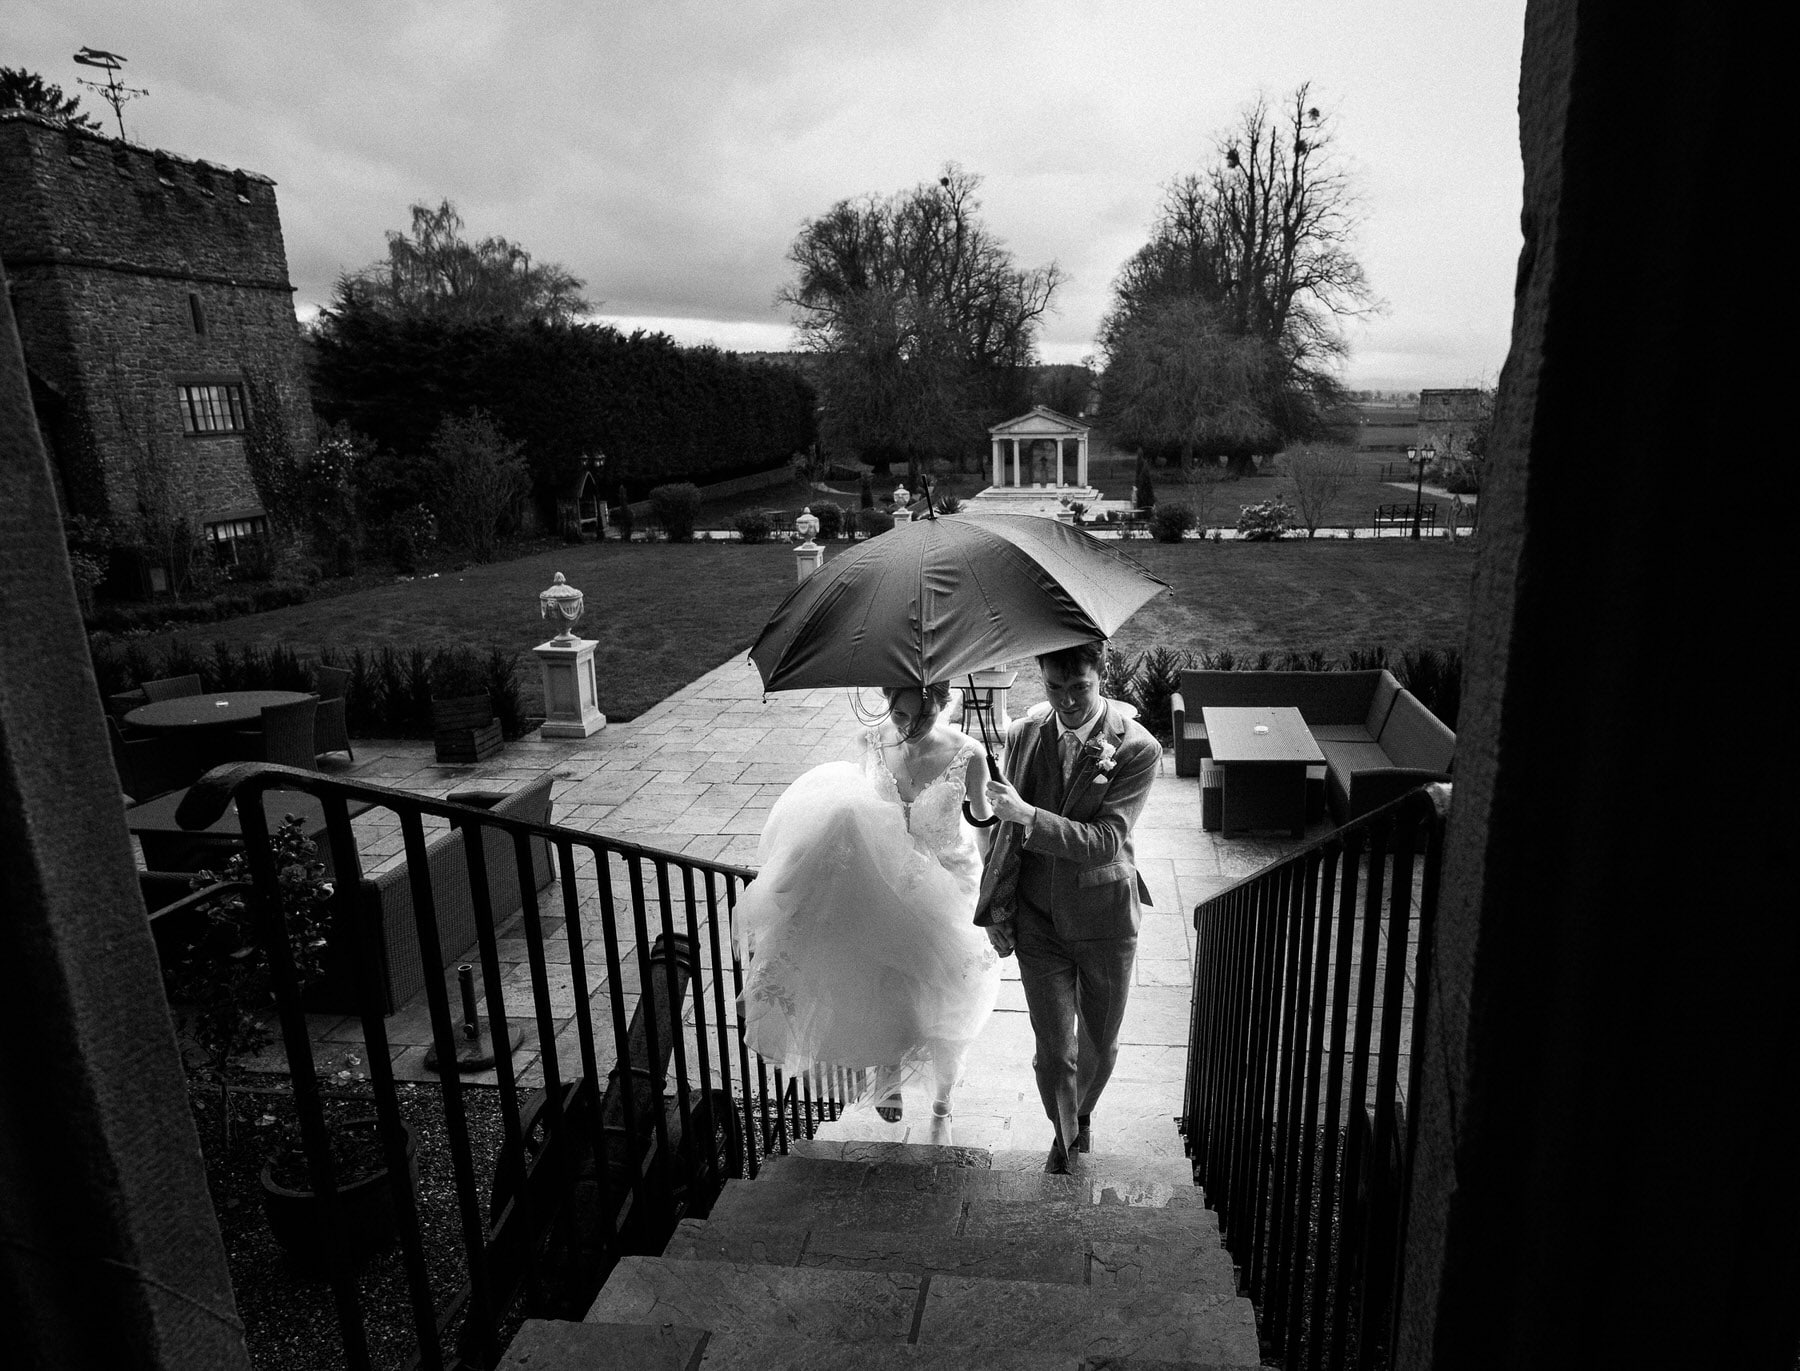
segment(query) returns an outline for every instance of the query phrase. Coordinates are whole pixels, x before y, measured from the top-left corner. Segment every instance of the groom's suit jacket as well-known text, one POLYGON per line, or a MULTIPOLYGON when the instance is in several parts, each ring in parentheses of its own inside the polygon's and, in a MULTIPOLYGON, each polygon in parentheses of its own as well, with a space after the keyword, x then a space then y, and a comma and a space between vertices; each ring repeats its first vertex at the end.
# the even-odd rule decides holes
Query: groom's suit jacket
POLYGON ((1149 796, 1161 755, 1161 745, 1142 727, 1105 700, 1104 715, 1080 753, 1067 783, 1063 782, 1056 738, 1060 727, 1047 705, 1040 705, 1008 728, 1004 776, 1039 813, 1026 838, 1022 824, 1003 823, 985 867, 975 918, 978 926, 1002 922, 1014 916, 1021 888, 1031 903, 1049 914, 1060 939, 1079 940, 1135 936, 1138 928, 1140 903, 1150 899, 1136 870, 1131 832, 1149 796))

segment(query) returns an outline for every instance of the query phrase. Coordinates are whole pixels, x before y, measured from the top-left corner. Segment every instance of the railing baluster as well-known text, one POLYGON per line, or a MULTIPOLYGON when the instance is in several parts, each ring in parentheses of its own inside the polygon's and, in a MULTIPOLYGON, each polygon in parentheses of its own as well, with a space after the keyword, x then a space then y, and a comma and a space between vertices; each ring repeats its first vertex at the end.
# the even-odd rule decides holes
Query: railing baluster
MULTIPOLYGON (((668 1026, 676 1074, 676 1102, 684 1148, 693 1144, 692 1107, 682 1007, 682 997, 677 978, 676 953, 683 938, 677 935, 673 922, 669 862, 657 859, 654 863, 657 883, 661 932, 669 954, 663 964, 669 1017, 668 1026)), ((697 948, 689 943, 688 952, 691 984, 697 948)), ((672 1167, 677 1159, 672 1154, 669 1160, 672 1167)))
MULTIPOLYGON (((580 911, 580 895, 573 843, 567 837, 559 837, 555 844, 559 878, 562 885, 565 933, 570 959, 570 977, 582 1078, 587 1097, 580 1107, 591 1111, 594 1122, 595 1170, 600 1200, 600 1213, 611 1215, 617 1212, 604 1136, 602 1110, 604 1101, 592 1017, 585 931, 580 911)), ((602 1226, 602 1246, 607 1262, 617 1256, 617 1225, 609 1222, 602 1226)), ((589 849, 598 876, 604 878, 607 867, 602 853, 589 849)))
POLYGON ((653 1130, 656 1138, 658 1169, 665 1178, 674 1175, 666 1117, 665 1090, 666 1080, 662 1071, 658 1017, 652 1010, 654 1006, 652 951, 644 889, 641 857, 634 853, 626 861, 637 949, 639 971, 640 1003, 644 1008, 642 1019, 646 1031, 647 1071, 652 1090, 651 1109, 653 1130))

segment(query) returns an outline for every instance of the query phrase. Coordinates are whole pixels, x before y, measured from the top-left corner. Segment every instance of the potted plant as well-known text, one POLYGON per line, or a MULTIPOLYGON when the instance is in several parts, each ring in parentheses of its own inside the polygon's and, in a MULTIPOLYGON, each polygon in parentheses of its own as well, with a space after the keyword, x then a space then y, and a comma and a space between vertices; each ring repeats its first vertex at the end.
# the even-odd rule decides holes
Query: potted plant
MULTIPOLYGON (((190 910, 164 964, 165 985, 183 1045, 183 1059, 192 1074, 210 1076, 219 1086, 225 1145, 231 1144, 232 1091, 238 1072, 238 1057, 264 1049, 275 1036, 267 1021, 274 1004, 272 973, 256 928, 247 856, 234 853, 221 878, 203 870, 195 875, 195 889, 220 883, 218 894, 190 910), (198 1063, 189 1053, 198 1048, 198 1063)), ((288 948, 302 986, 321 973, 331 887, 301 820, 290 815, 271 833, 288 948)))
POLYGON ((436 761, 459 763, 476 762, 500 750, 502 743, 502 728, 497 718, 485 671, 468 650, 439 652, 431 666, 431 708, 436 761))
MULTIPOLYGON (((335 1183, 343 1222, 341 1246, 334 1242, 324 1203, 312 1187, 307 1157, 298 1135, 289 1136, 263 1165, 259 1178, 265 1213, 272 1233, 294 1264, 306 1269, 323 1268, 339 1253, 353 1261, 393 1245, 398 1231, 386 1155, 377 1118, 367 1115, 368 1100, 339 1098, 324 1100, 335 1183)), ((405 1122, 405 1153, 412 1182, 417 1183, 416 1132, 405 1122)))

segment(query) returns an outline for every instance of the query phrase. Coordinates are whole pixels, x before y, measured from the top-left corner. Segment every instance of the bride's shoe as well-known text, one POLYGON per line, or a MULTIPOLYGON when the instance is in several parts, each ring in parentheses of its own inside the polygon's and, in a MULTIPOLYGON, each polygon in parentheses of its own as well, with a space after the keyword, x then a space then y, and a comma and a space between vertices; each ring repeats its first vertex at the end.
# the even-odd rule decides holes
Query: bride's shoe
POLYGON ((875 1106, 876 1113, 885 1121, 891 1123, 899 1123, 903 1116, 903 1097, 897 1092, 888 1096, 880 1103, 875 1106))
POLYGON ((878 1101, 875 1106, 875 1111, 880 1118, 889 1123, 899 1123, 903 1116, 903 1100, 901 1092, 901 1078, 898 1069, 887 1068, 878 1076, 874 1092, 878 1101))

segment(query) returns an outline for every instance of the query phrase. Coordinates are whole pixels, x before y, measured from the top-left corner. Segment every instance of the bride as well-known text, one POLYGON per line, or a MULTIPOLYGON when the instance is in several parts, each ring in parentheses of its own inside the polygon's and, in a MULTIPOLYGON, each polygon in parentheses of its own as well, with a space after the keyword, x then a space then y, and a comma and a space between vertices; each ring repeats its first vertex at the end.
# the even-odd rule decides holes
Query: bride
POLYGON ((941 684, 887 691, 888 718, 862 738, 859 761, 826 763, 800 776, 772 807, 759 844, 760 873, 737 905, 739 926, 751 957, 740 1008, 749 1044, 764 1057, 798 1073, 820 1064, 877 1069, 874 1096, 883 1119, 901 1118, 901 1081, 929 1065, 934 1080, 933 1115, 948 1118, 950 1097, 967 1052, 995 1005, 1000 965, 985 931, 971 923, 983 865, 961 807, 966 797, 976 818, 988 817, 986 760, 978 742, 941 719, 950 691, 941 684))

